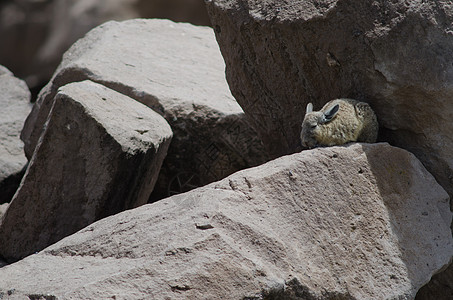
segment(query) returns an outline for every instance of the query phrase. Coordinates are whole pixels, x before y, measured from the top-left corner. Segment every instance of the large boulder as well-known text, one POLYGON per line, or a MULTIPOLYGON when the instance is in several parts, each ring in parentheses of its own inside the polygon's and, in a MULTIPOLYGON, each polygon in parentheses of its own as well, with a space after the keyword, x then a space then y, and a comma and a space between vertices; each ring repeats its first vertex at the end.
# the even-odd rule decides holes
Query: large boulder
POLYGON ((355 98, 369 103, 376 112, 381 126, 381 139, 413 152, 452 197, 453 193, 453 150, 453 123, 450 118, 453 107, 453 37, 452 31, 453 7, 451 1, 430 0, 426 1, 389 1, 287 0, 283 6, 279 0, 256 1, 222 0, 207 0, 207 7, 227 67, 227 79, 233 94, 253 123, 254 127, 273 156, 291 153, 300 149, 299 134, 307 103, 313 102, 316 110, 331 99, 342 97, 355 98))
POLYGON ((196 26, 164 20, 132 20, 123 22, 109 22, 93 30, 69 49, 49 84, 43 89, 38 100, 26 122, 22 135, 27 156, 31 157, 58 88, 67 83, 88 79, 106 86, 141 102, 163 115, 173 129, 174 137, 156 187, 156 194, 162 197, 221 179, 240 169, 257 165, 266 160, 261 142, 246 121, 242 110, 230 93, 224 74, 225 66, 213 33, 212 28, 196 26))
POLYGON ((280 158, 258 167, 238 172, 219 182, 103 219, 35 255, 0 269, 0 292, 13 296, 32 295, 70 299, 322 299, 413 299, 417 290, 449 261, 453 248, 453 242, 449 227, 451 219, 447 194, 416 158, 406 151, 383 144, 360 144, 311 150, 280 158))
POLYGON ((64 52, 77 40, 93 28, 109 20, 124 20, 134 18, 163 18, 193 23, 199 25, 209 25, 209 21, 203 0, 155 0, 151 1, 137 0, 48 0, 44 1, 28 0, 3 0, 0 4, 0 38, 2 45, 0 49, 0 63, 10 68, 18 76, 25 79, 28 85, 35 89, 47 83, 58 65, 64 52))
POLYGON ((27 163, 23 148, 23 144, 19 137, 26 118, 31 111, 32 105, 30 102, 30 92, 25 82, 17 78, 7 69, 0 65, 0 147, 0 204, 10 201, 19 185, 25 167, 27 163))
POLYGON ((40 250, 66 236, 71 234, 93 222, 109 215, 147 203, 169 145, 172 134, 170 127, 162 117, 147 107, 128 97, 95 83, 85 81, 67 85, 61 88, 57 94, 46 124, 46 129, 40 139, 20 187, 1 220, 0 227, 0 253, 6 260, 13 261, 40 250))

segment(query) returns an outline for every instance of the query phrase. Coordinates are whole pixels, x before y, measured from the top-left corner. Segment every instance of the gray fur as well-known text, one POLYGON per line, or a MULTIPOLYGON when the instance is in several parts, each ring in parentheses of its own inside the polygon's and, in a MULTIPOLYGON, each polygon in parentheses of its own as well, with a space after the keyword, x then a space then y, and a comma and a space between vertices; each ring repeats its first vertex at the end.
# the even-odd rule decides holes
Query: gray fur
POLYGON ((312 148, 318 146, 326 146, 341 145, 353 141, 372 143, 376 142, 378 131, 378 124, 376 115, 367 103, 351 99, 337 99, 329 102, 319 111, 314 111, 311 103, 307 104, 306 114, 302 124, 301 137, 302 146, 306 148, 312 148))

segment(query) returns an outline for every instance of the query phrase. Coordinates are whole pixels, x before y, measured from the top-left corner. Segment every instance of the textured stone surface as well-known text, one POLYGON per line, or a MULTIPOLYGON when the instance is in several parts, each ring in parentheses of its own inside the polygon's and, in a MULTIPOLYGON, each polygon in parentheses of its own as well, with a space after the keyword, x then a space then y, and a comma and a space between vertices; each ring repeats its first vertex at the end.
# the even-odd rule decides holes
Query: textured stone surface
POLYGON ((0 37, 2 44, 0 51, 0 64, 7 66, 20 77, 25 79, 31 87, 36 87, 47 82, 58 65, 64 52, 78 39, 91 29, 109 20, 124 20, 134 18, 167 18, 176 21, 183 21, 201 25, 208 25, 209 21, 203 0, 79 0, 48 0, 44 1, 28 0, 3 0, 0 4, 0 37))
POLYGON ((2 219, 0 226, 0 255, 10 261, 16 260, 43 248, 103 217, 146 203, 152 190, 171 139, 172 133, 169 125, 162 117, 147 107, 125 96, 107 88, 89 81, 66 85, 61 88, 55 98, 54 104, 46 124, 46 129, 40 139, 20 187, 2 219))
POLYGON ((165 196, 172 192, 178 192, 223 178, 237 170, 262 163, 265 159, 261 143, 246 121, 242 110, 230 93, 224 74, 224 63, 211 28, 173 22, 166 20, 132 20, 124 22, 109 22, 95 29, 69 49, 50 83, 42 92, 27 121, 22 135, 27 155, 31 155, 58 87, 70 82, 88 79, 100 83, 141 102, 149 106, 164 116, 173 129, 174 137, 156 187, 158 193, 165 196))
POLYGON ((14 194, 20 182, 24 167, 26 166, 27 160, 24 154, 23 143, 19 138, 24 122, 31 110, 32 105, 30 102, 30 92, 24 82, 16 77, 8 70, 0 65, 0 161, 0 203, 9 202, 14 194))
POLYGON ((3 203, 5 204, 1 204, 0 207, 0 220, 6 211, 9 205, 9 203, 3 203))
POLYGON ((448 262, 453 246, 449 226, 451 219, 447 194, 414 156, 406 151, 383 144, 352 144, 345 147, 320 148, 280 158, 258 167, 238 172, 221 181, 187 193, 175 196, 103 219, 35 255, 0 269, 0 291, 6 294, 9 289, 15 295, 50 295, 65 299, 98 299, 103 298, 156 299, 261 299, 266 296, 270 299, 413 299, 417 290, 438 270, 448 262))
POLYGON ((415 154, 452 197, 453 193, 453 144, 453 124, 451 120, 453 108, 453 4, 449 1, 405 1, 401 0, 387 1, 289 0, 283 5, 277 0, 256 1, 220 0, 208 0, 207 6, 216 35, 227 66, 227 79, 233 94, 253 123, 254 127, 271 153, 276 156, 296 151, 300 145, 298 137, 306 103, 313 102, 315 110, 331 99, 346 97, 368 102, 376 112, 381 126, 381 139, 408 150, 415 154))

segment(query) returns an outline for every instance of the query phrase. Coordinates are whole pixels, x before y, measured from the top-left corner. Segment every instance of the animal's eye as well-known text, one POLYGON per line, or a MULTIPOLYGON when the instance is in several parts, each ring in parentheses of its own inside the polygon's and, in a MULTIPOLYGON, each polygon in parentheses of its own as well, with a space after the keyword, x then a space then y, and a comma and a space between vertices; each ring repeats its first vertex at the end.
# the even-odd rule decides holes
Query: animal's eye
POLYGON ((315 124, 313 125, 309 126, 313 129, 317 127, 317 124, 315 124))

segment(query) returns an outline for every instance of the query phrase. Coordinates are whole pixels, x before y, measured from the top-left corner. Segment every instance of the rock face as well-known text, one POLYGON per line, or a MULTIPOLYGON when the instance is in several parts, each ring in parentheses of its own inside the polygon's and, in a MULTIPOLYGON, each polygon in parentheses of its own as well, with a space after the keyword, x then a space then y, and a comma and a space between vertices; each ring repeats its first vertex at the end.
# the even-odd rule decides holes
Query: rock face
POLYGON ((42 92, 25 125, 22 135, 27 156, 31 156, 58 87, 71 82, 87 79, 97 82, 137 100, 152 108, 164 116, 172 127, 175 134, 156 186, 156 193, 165 196, 221 179, 238 170, 257 165, 266 160, 261 143, 246 121, 243 111, 231 95, 224 76, 224 63, 211 28, 201 27, 164 20, 132 20, 123 22, 109 22, 95 29, 69 49, 51 81, 42 92))
POLYGON ((5 204, 1 204, 0 207, 0 220, 6 211, 9 205, 9 203, 3 203, 5 204))
POLYGON ((64 52, 78 39, 93 28, 109 20, 124 20, 134 18, 167 18, 176 21, 184 21, 199 25, 209 25, 209 21, 203 0, 155 0, 151 1, 143 0, 49 0, 45 1, 27 0, 16 1, 10 0, 4 0, 0 5, 0 37, 2 44, 0 51, 0 63, 10 68, 16 74, 27 81, 28 85, 32 87, 37 87, 47 82, 58 65, 64 52))
POLYGON ((13 261, 40 250, 47 246, 101 218, 146 203, 152 190, 172 136, 170 127, 162 117, 147 107, 106 87, 87 81, 67 85, 61 88, 57 94, 46 124, 46 129, 41 137, 20 187, 2 219, 0 226, 0 253, 6 260, 13 261))
POLYGON ((65 299, 127 298, 134 299, 413 299, 417 290, 430 279, 431 275, 447 264, 453 250, 453 242, 449 227, 451 219, 447 194, 414 156, 406 151, 383 144, 352 144, 346 147, 321 148, 279 158, 261 166, 235 173, 222 181, 103 219, 35 255, 0 269, 0 291, 5 295, 43 295, 65 299))
POLYGON ((27 160, 24 154, 23 144, 19 137, 25 120, 30 112, 32 106, 30 102, 30 91, 23 81, 13 76, 11 72, 0 65, 0 153, 0 204, 10 201, 16 190, 19 185, 23 173, 22 171, 27 164, 27 160))
POLYGON ((299 150, 299 135, 306 104, 313 101, 315 110, 331 99, 346 97, 368 102, 376 112, 381 126, 381 139, 408 150, 415 154, 452 197, 453 193, 453 139, 453 124, 450 113, 453 109, 453 30, 453 3, 446 1, 341 1, 335 0, 309 1, 289 0, 283 5, 277 0, 258 1, 218 0, 207 0, 207 7, 227 67, 227 79, 233 94, 253 123, 264 144, 275 157, 299 150))

